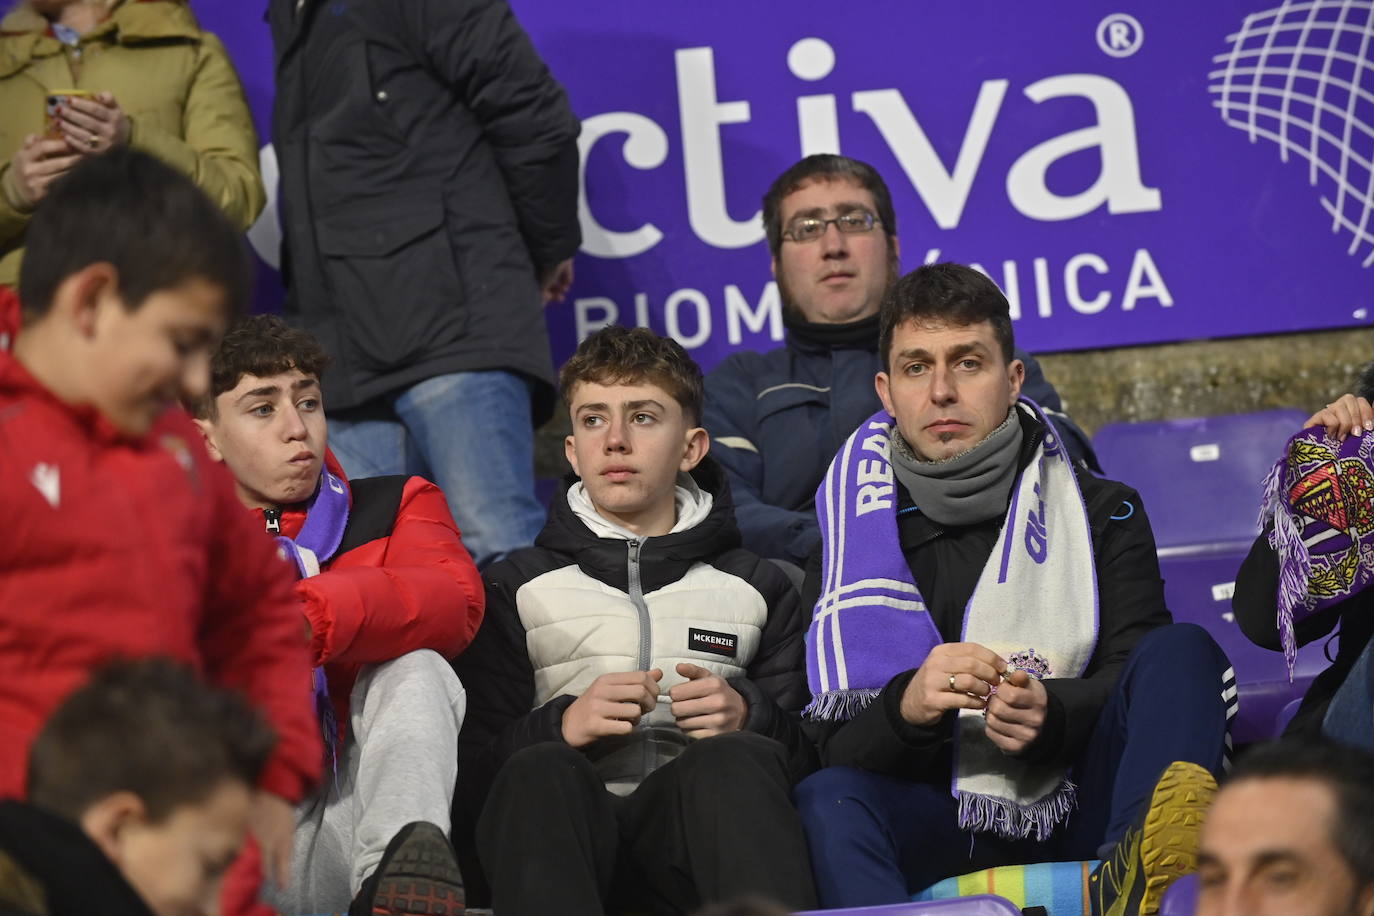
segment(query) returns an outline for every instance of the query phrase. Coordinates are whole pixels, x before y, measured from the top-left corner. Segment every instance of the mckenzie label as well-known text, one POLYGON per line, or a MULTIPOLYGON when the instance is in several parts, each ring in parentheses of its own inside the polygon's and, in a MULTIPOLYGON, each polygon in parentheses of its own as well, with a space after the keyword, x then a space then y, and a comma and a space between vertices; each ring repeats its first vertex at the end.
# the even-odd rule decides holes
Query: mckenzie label
POLYGON ((689 648, 696 651, 730 657, 734 657, 737 652, 738 636, 731 634, 695 628, 689 628, 689 648))

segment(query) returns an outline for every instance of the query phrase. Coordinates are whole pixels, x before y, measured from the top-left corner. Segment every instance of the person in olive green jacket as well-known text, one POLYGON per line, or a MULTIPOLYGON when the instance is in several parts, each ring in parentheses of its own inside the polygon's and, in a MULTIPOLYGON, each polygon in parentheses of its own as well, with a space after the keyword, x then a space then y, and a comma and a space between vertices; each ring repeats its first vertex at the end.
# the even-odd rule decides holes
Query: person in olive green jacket
POLYGON ((258 168, 257 139, 240 81, 219 39, 201 29, 184 0, 23 0, 0 21, 0 167, 0 284, 13 286, 17 280, 29 215, 48 187, 80 159, 126 143, 154 155, 189 175, 241 228, 248 229, 263 207, 265 194, 258 168), (68 99, 59 118, 57 136, 45 136, 45 111, 48 95, 72 88, 94 93, 94 97, 68 99))

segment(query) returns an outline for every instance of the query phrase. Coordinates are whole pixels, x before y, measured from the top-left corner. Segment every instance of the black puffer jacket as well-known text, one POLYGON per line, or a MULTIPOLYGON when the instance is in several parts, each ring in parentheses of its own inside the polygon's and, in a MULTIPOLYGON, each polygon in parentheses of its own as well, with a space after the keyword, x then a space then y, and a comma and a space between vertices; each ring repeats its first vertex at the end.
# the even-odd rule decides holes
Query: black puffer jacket
MULTIPOLYGON (((631 541, 597 536, 571 510, 563 493, 554 498, 548 522, 533 547, 516 553, 486 570, 487 611, 475 641, 455 662, 468 694, 468 711, 460 744, 464 751, 464 791, 491 779, 512 753, 537 742, 561 740, 562 715, 577 697, 564 692, 541 701, 531 654, 543 656, 542 671, 552 669, 550 648, 560 646, 559 633, 532 633, 545 609, 556 609, 546 627, 567 629, 572 651, 557 659, 584 669, 569 680, 583 680, 619 664, 618 670, 664 669, 666 682, 679 680, 672 662, 686 660, 708 667, 725 662, 745 675, 727 678, 750 706, 745 728, 778 740, 788 747, 798 774, 814 764, 814 750, 801 730, 798 713, 808 699, 803 648, 806 623, 795 589, 780 568, 741 548, 726 484, 719 468, 708 458, 693 473, 698 485, 714 497, 710 514, 696 526, 678 533, 631 541), (729 657, 691 643, 692 630, 723 634, 736 639, 729 657), (639 659, 597 658, 599 648, 608 644, 639 646, 639 659), (642 599, 643 614, 633 611, 642 599)), ((585 749, 611 784, 634 783, 679 753, 687 740, 671 721, 659 722, 666 708, 649 715, 628 739, 602 739, 585 749)))
MULTIPOLYGON (((568 506, 565 488, 577 479, 571 476, 552 502, 549 520, 532 548, 517 552, 486 570, 487 609, 474 643, 454 662, 468 693, 468 709, 459 743, 459 778, 454 809, 454 840, 468 885, 470 905, 487 897, 471 834, 496 774, 511 754, 544 741, 562 741, 561 716, 576 697, 565 693, 539 703, 530 632, 521 616, 542 616, 546 627, 566 619, 570 631, 580 635, 568 657, 589 665, 588 646, 605 637, 594 630, 608 628, 616 638, 635 615, 625 609, 638 592, 647 608, 647 627, 638 636, 649 657, 624 662, 620 670, 673 666, 651 648, 668 638, 668 660, 685 657, 706 667, 722 657, 693 649, 689 626, 736 638, 736 655, 729 660, 744 668, 745 675, 728 679, 749 705, 745 729, 780 741, 788 750, 791 775, 798 780, 816 767, 816 748, 801 727, 799 713, 808 699, 803 639, 809 615, 803 613, 795 588, 779 567, 741 548, 728 488, 720 467, 709 457, 692 473, 699 487, 713 495, 712 511, 700 524, 681 532, 642 540, 632 582, 633 542, 596 536, 568 506), (587 617, 600 612, 598 623, 589 629, 587 617), (728 615, 738 616, 739 624, 724 623, 728 615)), ((602 739, 584 749, 610 783, 623 788, 676 756, 687 743, 676 727, 651 727, 644 721, 628 739, 602 739)))
POLYGON ((503 0, 350 0, 346 3, 306 0, 298 16, 296 0, 271 0, 269 15, 276 51, 276 89, 273 136, 280 172, 287 317, 311 330, 338 362, 323 382, 330 409, 348 408, 443 373, 490 369, 514 370, 538 382, 537 416, 552 404, 552 369, 537 274, 571 256, 581 242, 577 219, 578 125, 560 85, 554 80, 503 0))

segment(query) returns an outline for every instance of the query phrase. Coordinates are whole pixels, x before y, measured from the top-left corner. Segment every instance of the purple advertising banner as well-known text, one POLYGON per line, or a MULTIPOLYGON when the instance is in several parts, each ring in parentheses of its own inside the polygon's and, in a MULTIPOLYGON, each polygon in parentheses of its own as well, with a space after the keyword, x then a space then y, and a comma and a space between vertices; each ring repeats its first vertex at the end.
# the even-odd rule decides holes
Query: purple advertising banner
MULTIPOLYGON (((547 309, 556 361, 566 358, 581 337, 609 321, 644 324, 678 338, 708 368, 737 348, 769 348, 781 339, 780 305, 759 217, 761 195, 773 178, 805 153, 839 152, 871 162, 894 193, 904 270, 938 259, 976 264, 1002 286, 1012 304, 1019 344, 1039 352, 1366 325, 1374 296, 1374 2, 1219 0, 1207 3, 1070 0, 934 3, 894 0, 656 3, 640 0, 512 0, 513 6, 583 120, 582 248, 569 301, 547 309)), ((223 37, 240 69, 266 142, 271 92, 271 48, 259 0, 192 0, 204 26, 223 37)), ((260 255, 275 260, 275 213, 269 212, 251 236, 260 255)))

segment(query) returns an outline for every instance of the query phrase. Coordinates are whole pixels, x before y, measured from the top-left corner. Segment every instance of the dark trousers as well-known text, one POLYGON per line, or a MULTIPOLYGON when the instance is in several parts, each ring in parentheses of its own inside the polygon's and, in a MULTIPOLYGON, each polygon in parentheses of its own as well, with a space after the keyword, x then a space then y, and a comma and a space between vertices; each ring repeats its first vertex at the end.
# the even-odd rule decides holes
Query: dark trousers
POLYGON ((993 834, 962 831, 957 824, 958 805, 948 780, 937 784, 913 782, 847 767, 827 767, 799 784, 794 794, 807 832, 820 900, 824 907, 850 907, 900 902, 942 879, 999 865, 1092 859, 1116 843, 1136 819, 1163 770, 1173 761, 1194 761, 1220 776, 1228 724, 1223 679, 1231 665, 1205 629, 1189 624, 1176 624, 1152 631, 1136 646, 1096 724, 1088 745, 1068 773, 1078 788, 1078 807, 1046 842, 1005 840, 993 834))
POLYGON ((632 794, 622 798, 609 793, 585 755, 559 742, 540 743, 514 754, 499 772, 477 824, 478 852, 492 889, 492 907, 503 916, 600 916, 605 913, 685 914, 704 904, 747 894, 774 899, 794 909, 812 909, 816 901, 801 823, 792 804, 785 748, 775 741, 752 733, 735 733, 693 741, 677 759, 652 772, 632 794))

